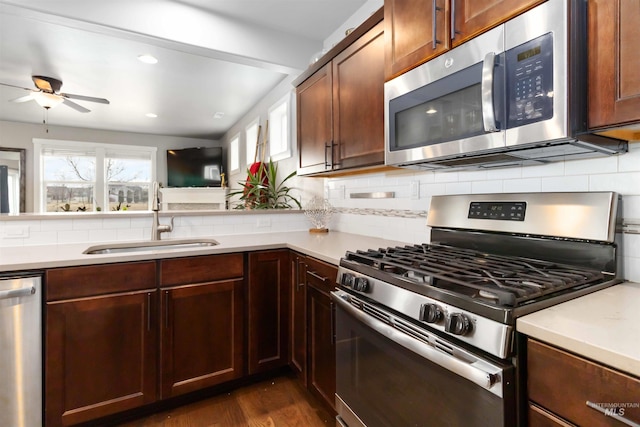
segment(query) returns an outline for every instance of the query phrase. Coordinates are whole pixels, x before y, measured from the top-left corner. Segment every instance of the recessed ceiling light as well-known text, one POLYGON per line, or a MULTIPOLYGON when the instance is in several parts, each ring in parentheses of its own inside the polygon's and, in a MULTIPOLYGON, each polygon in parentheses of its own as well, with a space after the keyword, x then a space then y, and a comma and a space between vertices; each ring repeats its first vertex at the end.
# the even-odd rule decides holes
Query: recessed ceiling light
POLYGON ((224 112, 216 112, 214 115, 214 119, 220 119, 224 116, 224 112))
POLYGON ((158 117, 157 114, 152 113, 148 113, 144 115, 147 117, 152 118, 156 118, 158 117))
POLYGON ((437 110, 433 108, 429 108, 431 109, 426 110, 426 114, 434 114, 438 111, 437 110))
POLYGON ((143 54, 138 56, 138 60, 144 63, 149 64, 155 64, 159 61, 155 57, 149 54, 143 54))

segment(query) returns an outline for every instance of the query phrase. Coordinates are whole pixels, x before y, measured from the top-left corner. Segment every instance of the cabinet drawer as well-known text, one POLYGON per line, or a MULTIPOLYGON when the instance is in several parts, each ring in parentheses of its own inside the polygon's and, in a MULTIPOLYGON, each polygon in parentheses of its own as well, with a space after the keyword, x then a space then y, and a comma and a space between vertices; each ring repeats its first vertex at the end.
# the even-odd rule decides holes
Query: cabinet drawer
POLYGON ((144 262, 138 262, 72 267, 47 270, 45 275, 46 279, 46 301, 51 301, 74 298, 79 298, 88 296, 147 289, 156 287, 156 272, 155 261, 148 261, 144 262))
POLYGON ((242 253, 230 254, 171 259, 166 259, 161 261, 160 274, 160 286, 171 286, 185 284, 203 283, 211 281, 232 279, 243 277, 244 263, 244 257, 242 253))
POLYGON ((611 413, 617 411, 617 415, 640 424, 640 380, 561 350, 533 340, 528 340, 528 392, 529 400, 575 424, 593 426, 623 426, 624 424, 588 406, 585 402, 590 402, 611 413))
POLYGON ((337 267, 322 261, 308 257, 306 260, 306 279, 309 284, 323 291, 328 292, 332 291, 336 287, 337 267))

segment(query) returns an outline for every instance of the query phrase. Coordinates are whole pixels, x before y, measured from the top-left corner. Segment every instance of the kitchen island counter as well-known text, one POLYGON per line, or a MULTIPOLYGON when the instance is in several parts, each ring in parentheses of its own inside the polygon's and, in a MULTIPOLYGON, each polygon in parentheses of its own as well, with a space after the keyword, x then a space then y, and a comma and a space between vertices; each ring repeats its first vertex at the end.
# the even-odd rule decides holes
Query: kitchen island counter
POLYGON ((517 319, 517 330, 531 337, 640 378, 640 303, 640 283, 625 282, 588 295, 527 315, 517 319))

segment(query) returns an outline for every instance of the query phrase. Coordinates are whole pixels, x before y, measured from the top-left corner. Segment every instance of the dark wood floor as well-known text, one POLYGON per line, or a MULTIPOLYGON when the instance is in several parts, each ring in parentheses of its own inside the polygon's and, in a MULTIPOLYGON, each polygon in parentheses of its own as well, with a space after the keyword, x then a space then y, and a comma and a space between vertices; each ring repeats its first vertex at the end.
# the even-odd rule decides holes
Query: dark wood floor
POLYGON ((335 421, 292 376, 282 376, 237 389, 231 392, 157 414, 121 425, 127 427, 283 427, 317 427, 335 426, 335 421))

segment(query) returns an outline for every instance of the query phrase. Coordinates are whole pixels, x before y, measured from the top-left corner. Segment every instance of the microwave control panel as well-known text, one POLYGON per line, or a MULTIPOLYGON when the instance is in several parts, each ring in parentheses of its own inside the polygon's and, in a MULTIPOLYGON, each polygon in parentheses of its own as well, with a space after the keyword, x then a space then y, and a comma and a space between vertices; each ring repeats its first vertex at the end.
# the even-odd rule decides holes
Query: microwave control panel
POLYGON ((506 74, 508 115, 507 120, 507 128, 512 128, 553 118, 553 33, 548 33, 505 52, 505 66, 506 74))

